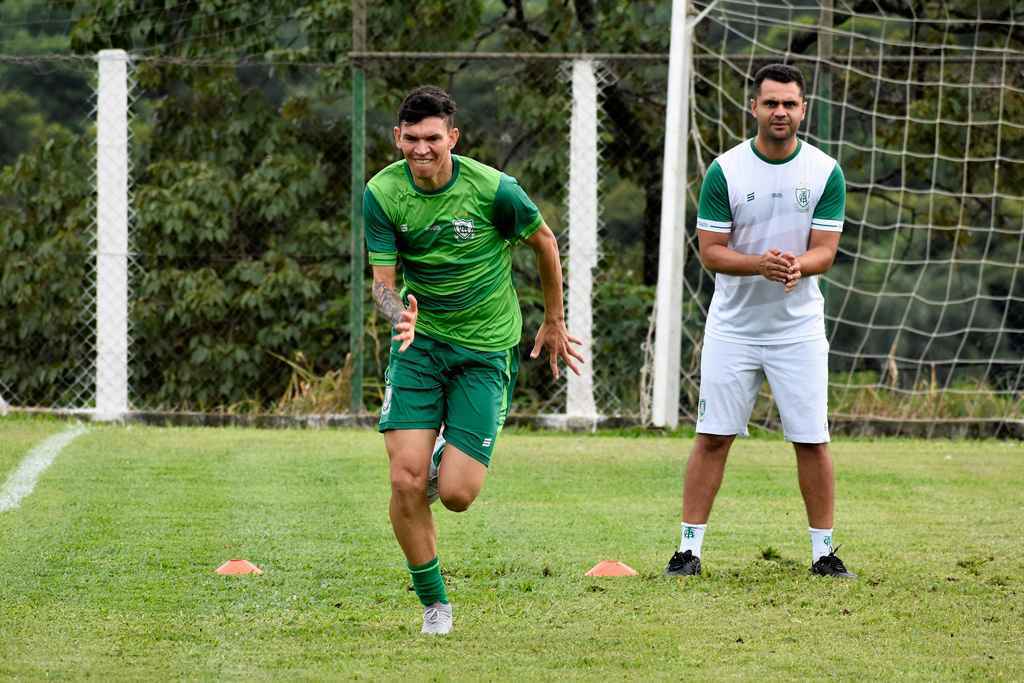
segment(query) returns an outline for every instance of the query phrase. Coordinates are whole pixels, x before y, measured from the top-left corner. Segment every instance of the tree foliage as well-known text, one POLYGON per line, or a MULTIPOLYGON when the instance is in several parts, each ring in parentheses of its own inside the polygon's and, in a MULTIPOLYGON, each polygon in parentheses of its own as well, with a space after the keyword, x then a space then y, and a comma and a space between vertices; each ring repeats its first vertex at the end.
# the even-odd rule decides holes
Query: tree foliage
POLYGON ((90 269, 91 184, 89 175, 81 171, 89 155, 72 134, 57 127, 48 141, 21 155, 15 163, 0 170, 0 186, 3 190, 0 206, 0 242, 3 246, 0 274, 0 344, 5 361, 0 368, 0 383, 17 398, 35 404, 64 406, 75 403, 79 387, 78 360, 91 358, 93 351, 82 331, 90 317, 82 296, 90 269))
POLYGON ((57 134, 54 127, 62 127, 80 134, 86 123, 87 105, 90 93, 88 66, 71 63, 60 64, 32 61, 36 57, 67 53, 69 46, 67 31, 69 16, 67 10, 36 0, 6 0, 0 8, 0 53, 19 56, 20 61, 0 62, 0 83, 4 84, 0 96, 0 165, 12 164, 19 154, 39 145, 57 134))
MULTIPOLYGON (((133 378, 137 404, 145 407, 265 409, 289 388, 290 367, 279 359, 299 354, 321 374, 343 367, 352 332, 367 335, 367 402, 377 400, 388 335, 362 291, 368 313, 365 329, 349 330, 351 45, 351 0, 187 0, 177 3, 160 0, 16 1, 6 3, 0 34, 7 51, 91 54, 103 48, 126 48, 136 56, 133 136, 134 248, 140 276, 133 284, 133 378)), ((865 259, 842 254, 831 277, 850 287, 915 291, 919 303, 900 308, 878 298, 829 295, 829 312, 850 320, 872 319, 883 330, 894 321, 937 333, 964 321, 919 301, 986 293, 986 301, 967 313, 974 325, 1024 328, 1024 312, 1008 304, 1024 294, 1005 269, 937 265, 986 258, 1019 264, 1016 241, 955 228, 964 224, 992 225, 1008 236, 1022 224, 1020 202, 956 197, 1024 187, 1024 164, 947 164, 941 158, 1020 156, 1024 136, 1019 126, 974 126, 968 142, 964 126, 886 125, 851 108, 841 123, 850 146, 838 151, 851 184, 847 245, 864 221, 932 225, 927 231, 904 231, 857 247, 865 259), (895 254, 923 254, 937 264, 920 285, 920 272, 894 271, 886 263, 895 254), (935 159, 893 158, 864 150, 901 146, 933 150, 935 159)), ((75 364, 92 353, 80 327, 90 257, 92 132, 83 125, 90 78, 83 69, 53 69, 47 81, 23 66, 0 65, 12 86, 0 95, 0 186, 4 256, 0 269, 0 350, 13 360, 0 373, 24 403, 66 402, 75 364)), ((605 240, 594 300, 599 380, 623 411, 637 412, 640 349, 647 321, 632 310, 650 308, 657 268, 666 64, 605 63, 602 188, 605 240)), ((368 84, 367 173, 371 174, 397 157, 389 135, 398 101, 412 86, 429 81, 449 88, 459 101, 460 151, 519 177, 557 233, 562 227, 569 86, 559 64, 537 60, 482 62, 448 59, 362 61, 368 84)), ((399 2, 367 2, 367 46, 369 50, 436 51, 666 53, 670 2, 499 0, 399 2)), ((940 99, 918 86, 882 89, 871 76, 846 80, 844 98, 908 120, 957 120, 1001 110, 1005 120, 1024 121, 1024 100, 1018 90, 952 88, 940 99)), ((695 93, 707 118, 696 121, 707 146, 725 149, 750 132, 741 71, 714 60, 698 61, 695 93)), ((958 29, 956 18, 979 11, 973 0, 944 2, 946 35, 926 21, 885 28, 892 44, 917 40, 967 45, 979 37, 958 29)), ((529 336, 544 314, 532 254, 520 249, 513 260, 529 336)), ((857 18, 837 12, 836 25, 868 33, 882 28, 865 24, 866 9, 921 18, 937 11, 929 2, 856 2, 857 18)), ((525 362, 518 400, 540 410, 554 400, 544 364, 525 362)), ((759 40, 795 55, 815 53, 817 32, 776 29, 759 40)), ((893 62, 883 76, 919 84, 935 80, 937 65, 893 62)), ((969 355, 992 351, 991 339, 914 340, 969 355)), ((882 331, 866 339, 861 350, 883 357, 894 341, 882 331)), ((1024 353, 1020 334, 997 339, 998 354, 1024 353)), ((742 51, 734 36, 701 35, 702 42, 742 51)), ((692 187, 709 149, 691 148, 692 187)), ((993 2, 983 10, 996 21, 1011 9, 1007 2, 993 2)), ((685 275, 692 283, 708 277, 691 257, 685 275)), ((997 72, 987 68, 948 78, 994 79, 997 72)), ((1022 36, 1010 35, 1011 44, 1024 48, 1022 36)), ((841 30, 834 50, 847 49, 841 30)), ((808 134, 824 137, 809 120, 808 134)))

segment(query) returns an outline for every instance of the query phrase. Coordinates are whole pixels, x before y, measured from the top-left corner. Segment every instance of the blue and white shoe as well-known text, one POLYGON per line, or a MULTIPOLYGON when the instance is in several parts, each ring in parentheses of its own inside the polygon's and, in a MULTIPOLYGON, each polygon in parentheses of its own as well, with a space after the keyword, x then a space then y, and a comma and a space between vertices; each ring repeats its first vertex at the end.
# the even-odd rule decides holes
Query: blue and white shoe
POLYGON ((433 504, 439 497, 438 478, 439 480, 439 468, 444 449, 446 442, 442 435, 439 435, 435 441, 434 450, 431 457, 429 466, 428 475, 427 492, 428 504, 433 504))

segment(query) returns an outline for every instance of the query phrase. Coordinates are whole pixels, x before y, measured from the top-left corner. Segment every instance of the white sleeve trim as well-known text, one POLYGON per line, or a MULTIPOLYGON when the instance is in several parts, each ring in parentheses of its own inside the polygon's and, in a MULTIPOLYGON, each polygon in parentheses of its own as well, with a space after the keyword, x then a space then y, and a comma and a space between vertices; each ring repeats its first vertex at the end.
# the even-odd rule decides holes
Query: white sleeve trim
POLYGON ((698 229, 720 233, 731 233, 733 222, 731 221, 715 221, 698 217, 697 220, 697 225, 698 229))
POLYGON ((844 224, 843 221, 830 220, 824 219, 812 219, 811 229, 813 229, 834 232, 842 232, 844 224))

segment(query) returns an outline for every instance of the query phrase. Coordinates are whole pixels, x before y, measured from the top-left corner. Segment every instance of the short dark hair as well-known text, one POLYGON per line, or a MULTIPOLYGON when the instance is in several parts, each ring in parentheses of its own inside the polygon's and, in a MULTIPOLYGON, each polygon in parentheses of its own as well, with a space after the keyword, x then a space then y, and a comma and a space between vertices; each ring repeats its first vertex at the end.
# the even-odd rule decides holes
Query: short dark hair
POLYGON ((454 126, 454 116, 457 110, 456 103, 448 93, 439 87, 428 85, 424 85, 416 88, 405 97, 398 112, 398 122, 400 127, 403 123, 410 124, 416 124, 426 118, 437 116, 445 119, 449 127, 454 126))
POLYGON ((788 65, 779 63, 766 65, 757 71, 754 77, 754 96, 757 97, 760 93, 762 83, 766 80, 770 80, 781 83, 787 83, 794 82, 799 86, 801 98, 803 97, 805 89, 805 83, 803 75, 800 70, 795 67, 788 65))

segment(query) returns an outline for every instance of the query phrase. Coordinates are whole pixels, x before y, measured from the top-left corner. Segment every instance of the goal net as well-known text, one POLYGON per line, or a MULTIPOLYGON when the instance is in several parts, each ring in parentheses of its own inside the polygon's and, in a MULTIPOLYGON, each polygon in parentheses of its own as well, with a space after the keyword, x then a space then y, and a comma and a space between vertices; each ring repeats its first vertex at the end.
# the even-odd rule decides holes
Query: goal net
MULTIPOLYGON (((701 178, 714 158, 757 132, 749 110, 752 73, 768 62, 785 62, 801 68, 807 81, 809 108, 800 136, 838 159, 847 179, 847 218, 835 264, 822 279, 830 347, 830 410, 834 420, 894 431, 917 422, 932 432, 941 424, 1020 423, 1024 382, 1024 57, 1024 13, 1013 2, 812 2, 800 0, 723 0, 693 3, 692 12, 705 12, 692 32, 692 72, 690 104, 689 211, 694 211, 701 178)), ((713 277, 700 267, 691 213, 687 235, 681 416, 693 420, 699 383, 699 353, 703 323, 713 289, 713 277)), ((766 388, 753 420, 767 426, 778 424, 766 388)))

